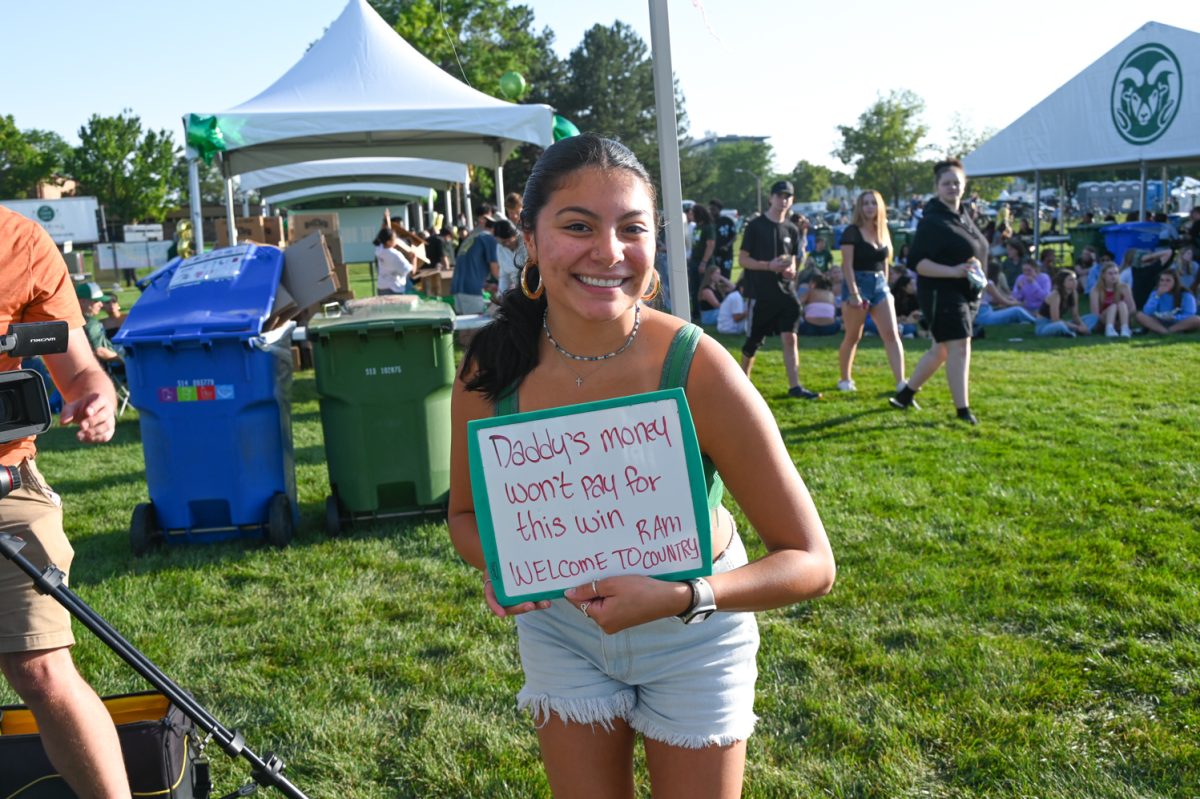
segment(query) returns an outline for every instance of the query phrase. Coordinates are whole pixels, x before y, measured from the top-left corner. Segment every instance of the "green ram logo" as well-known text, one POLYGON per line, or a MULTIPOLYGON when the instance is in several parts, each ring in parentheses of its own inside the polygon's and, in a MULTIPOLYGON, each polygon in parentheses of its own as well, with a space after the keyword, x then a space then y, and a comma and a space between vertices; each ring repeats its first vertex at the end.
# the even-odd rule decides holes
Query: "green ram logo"
POLYGON ((1111 94, 1112 118, 1119 134, 1131 144, 1144 145, 1156 140, 1168 129, 1177 114, 1182 96, 1182 72, 1178 60, 1170 50, 1160 44, 1146 44, 1134 50, 1122 63, 1115 78, 1111 94))

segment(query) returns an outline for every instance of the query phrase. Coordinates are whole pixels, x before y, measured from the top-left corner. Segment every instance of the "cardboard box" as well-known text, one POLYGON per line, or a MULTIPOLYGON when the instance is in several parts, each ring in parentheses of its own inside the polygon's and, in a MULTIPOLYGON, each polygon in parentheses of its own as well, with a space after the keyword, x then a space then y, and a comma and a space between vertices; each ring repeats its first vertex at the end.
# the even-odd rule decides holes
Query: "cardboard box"
POLYGON ((322 233, 317 232, 289 245, 284 251, 284 269, 281 284, 294 300, 299 309, 307 309, 327 300, 338 291, 333 272, 333 264, 322 233))
POLYGON ((342 245, 338 234, 331 234, 325 233, 326 244, 329 249, 331 257, 335 265, 340 264, 344 262, 342 245))
POLYGON ((298 242, 316 231, 329 235, 339 233, 338 216, 335 212, 334 214, 293 214, 288 217, 288 242, 298 242))
MULTIPOLYGON (((249 241, 257 243, 266 243, 263 222, 264 217, 243 217, 235 218, 234 222, 238 243, 249 241)), ((219 217, 216 221, 216 247, 225 247, 231 244, 228 233, 226 219, 219 217)))
POLYGON ((281 283, 277 288, 274 303, 270 314, 264 326, 268 330, 275 329, 298 314, 300 309, 295 300, 281 283))
POLYGON ((282 248, 285 242, 283 230, 283 221, 282 217, 276 216, 269 216, 265 217, 261 217, 263 230, 263 243, 282 248))
POLYGON ((454 273, 452 268, 443 270, 426 270, 414 276, 414 280, 418 283, 421 292, 428 296, 446 297, 450 296, 452 279, 454 273))
POLYGON ((336 258, 334 260, 334 276, 337 287, 340 292, 344 292, 349 291, 350 287, 349 283, 348 268, 345 263, 338 262, 336 258))

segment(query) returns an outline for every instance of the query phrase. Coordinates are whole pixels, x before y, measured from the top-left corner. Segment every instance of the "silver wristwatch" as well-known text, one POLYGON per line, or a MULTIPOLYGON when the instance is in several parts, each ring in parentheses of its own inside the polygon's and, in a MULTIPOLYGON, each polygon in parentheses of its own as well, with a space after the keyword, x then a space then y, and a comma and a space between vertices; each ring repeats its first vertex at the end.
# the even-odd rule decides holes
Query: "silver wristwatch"
POLYGON ((689 607, 677 617, 685 624, 692 624, 702 622, 711 616, 717 609, 714 592, 708 582, 702 578, 693 578, 685 582, 691 587, 692 597, 689 607))

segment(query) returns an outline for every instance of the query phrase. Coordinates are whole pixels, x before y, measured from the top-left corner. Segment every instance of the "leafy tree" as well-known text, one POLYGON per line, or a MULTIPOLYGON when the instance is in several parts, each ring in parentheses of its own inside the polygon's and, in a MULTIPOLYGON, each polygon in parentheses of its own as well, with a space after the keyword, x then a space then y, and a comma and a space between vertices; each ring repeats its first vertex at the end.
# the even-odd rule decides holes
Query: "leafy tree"
MULTIPOLYGON (((625 23, 617 21, 608 27, 596 25, 586 31, 581 42, 569 55, 567 61, 568 78, 556 99, 559 112, 571 119, 581 130, 618 139, 633 151, 656 179, 659 172, 657 122, 652 65, 647 46, 637 33, 625 23)), ((678 137, 683 138, 687 129, 687 118, 680 89, 676 80, 674 88, 678 137)))
POLYGON ((800 160, 793 169, 790 176, 796 193, 794 198, 796 202, 814 202, 820 200, 822 193, 833 185, 833 170, 819 164, 814 164, 804 160, 800 160))
POLYGON ((918 120, 925 106, 920 97, 908 90, 898 90, 878 99, 859 117, 857 126, 839 126, 843 144, 832 153, 844 163, 855 167, 854 180, 862 188, 875 188, 896 204, 915 187, 931 183, 920 178, 918 158, 922 151, 920 143, 928 129, 918 120))
POLYGON ((86 193, 94 195, 107 210, 110 218, 127 223, 162 220, 170 209, 170 199, 177 196, 182 186, 176 165, 181 153, 167 130, 142 132, 141 119, 127 109, 116 117, 93 116, 79 131, 80 144, 74 151, 71 161, 71 171, 86 193))
MULTIPOLYGON (((949 133, 949 144, 945 151, 946 156, 961 159, 977 149, 995 134, 995 129, 989 128, 977 133, 962 115, 955 113, 952 117, 949 133)), ((1007 177, 974 178, 968 175, 968 191, 979 195, 982 200, 995 200, 1010 181, 1007 177)))
POLYGON ((47 131, 33 130, 21 131, 17 128, 13 116, 0 116, 0 198, 18 199, 33 196, 36 185, 64 171, 66 158, 70 152, 70 148, 57 134, 47 131))
POLYGON ((759 186, 755 176, 760 177, 765 209, 770 185, 777 178, 772 171, 773 149, 767 142, 750 141, 718 143, 703 151, 685 150, 681 155, 681 175, 685 197, 702 203, 714 198, 720 199, 726 209, 736 209, 742 214, 747 214, 758 210, 757 190, 759 186))
POLYGON ((553 54, 554 33, 548 28, 534 32, 534 13, 527 5, 511 5, 505 0, 371 0, 372 6, 402 37, 427 58, 452 76, 491 96, 502 97, 499 86, 500 76, 509 71, 519 71, 527 80, 529 90, 523 101, 542 102, 551 90, 554 78, 561 77, 561 64, 553 54))

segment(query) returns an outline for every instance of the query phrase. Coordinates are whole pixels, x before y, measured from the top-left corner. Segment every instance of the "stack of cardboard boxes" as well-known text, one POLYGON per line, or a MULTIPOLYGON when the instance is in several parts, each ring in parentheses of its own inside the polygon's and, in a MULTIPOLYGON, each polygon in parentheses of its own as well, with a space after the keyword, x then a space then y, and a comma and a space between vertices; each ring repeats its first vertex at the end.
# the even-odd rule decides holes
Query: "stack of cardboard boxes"
POLYGON ((322 233, 334 266, 334 275, 339 295, 332 299, 345 300, 353 299, 353 295, 350 291, 347 266, 344 262, 337 214, 292 214, 289 219, 287 237, 289 245, 303 240, 315 233, 322 233))
MULTIPOLYGON (((236 217, 234 223, 238 242, 252 242, 258 244, 264 244, 282 248, 284 244, 282 217, 270 216, 236 217)), ((216 222, 216 244, 218 248, 230 246, 230 240, 226 219, 220 217, 216 222)))

